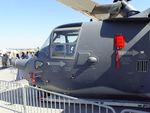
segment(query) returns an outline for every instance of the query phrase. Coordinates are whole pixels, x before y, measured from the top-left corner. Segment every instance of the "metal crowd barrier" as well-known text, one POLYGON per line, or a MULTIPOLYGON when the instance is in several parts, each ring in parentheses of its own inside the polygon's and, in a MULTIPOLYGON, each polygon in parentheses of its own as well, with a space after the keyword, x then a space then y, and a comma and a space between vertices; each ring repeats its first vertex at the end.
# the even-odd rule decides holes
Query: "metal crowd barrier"
POLYGON ((107 105, 105 105, 98 103, 93 102, 68 96, 62 94, 49 91, 39 88, 31 86, 29 86, 25 80, 24 80, 16 82, 15 80, 14 82, 0 81, 0 110, 1 112, 1 108, 8 110, 9 113, 150 113, 150 112, 140 111, 141 110, 125 109, 121 110, 118 112, 116 112, 114 108, 107 105))
POLYGON ((45 90, 39 88, 26 85, 22 85, 21 83, 12 82, 0 81, 0 107, 6 108, 14 113, 116 113, 114 109, 111 107, 104 105, 98 104, 93 102, 80 99, 72 97, 57 93, 45 90))

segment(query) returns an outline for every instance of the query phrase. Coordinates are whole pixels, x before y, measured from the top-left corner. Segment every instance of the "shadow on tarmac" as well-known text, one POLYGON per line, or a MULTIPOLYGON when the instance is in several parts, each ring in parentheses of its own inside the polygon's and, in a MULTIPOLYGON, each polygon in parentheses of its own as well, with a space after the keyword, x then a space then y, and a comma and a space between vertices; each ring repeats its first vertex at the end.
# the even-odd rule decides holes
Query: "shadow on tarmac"
POLYGON ((0 70, 6 69, 11 67, 0 67, 0 70))

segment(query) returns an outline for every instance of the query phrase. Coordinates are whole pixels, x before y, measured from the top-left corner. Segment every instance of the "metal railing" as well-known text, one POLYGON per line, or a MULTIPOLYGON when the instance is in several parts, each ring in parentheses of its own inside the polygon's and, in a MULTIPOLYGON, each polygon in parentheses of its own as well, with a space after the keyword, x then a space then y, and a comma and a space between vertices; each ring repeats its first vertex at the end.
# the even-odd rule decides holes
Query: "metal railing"
POLYGON ((10 82, 0 81, 0 106, 7 109, 12 111, 14 113, 116 113, 114 109, 112 107, 100 104, 98 104, 93 102, 80 99, 72 97, 57 93, 49 91, 35 87, 27 85, 22 85, 21 83, 17 82, 10 82))

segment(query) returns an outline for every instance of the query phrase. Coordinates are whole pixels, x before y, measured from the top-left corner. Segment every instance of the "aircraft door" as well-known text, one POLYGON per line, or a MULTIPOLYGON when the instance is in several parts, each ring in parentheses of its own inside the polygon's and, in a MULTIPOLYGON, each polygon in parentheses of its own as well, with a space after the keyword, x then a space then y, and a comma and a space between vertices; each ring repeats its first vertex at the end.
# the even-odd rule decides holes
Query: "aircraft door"
MULTIPOLYGON (((59 84, 61 88, 61 84, 63 83, 63 85, 68 83, 65 81, 70 81, 70 74, 75 62, 76 49, 77 43, 78 38, 80 29, 78 28, 63 28, 54 30, 53 35, 51 38, 50 53, 50 58, 48 62, 47 62, 49 70, 48 74, 49 73, 51 73, 51 80, 55 81, 55 83, 59 84), (62 81, 60 84, 60 80, 62 81)), ((67 88, 67 85, 66 86, 67 88)))
POLYGON ((100 36, 101 26, 102 23, 100 22, 90 22, 82 25, 82 29, 78 43, 77 54, 75 68, 74 67, 72 73, 74 80, 74 82, 75 80, 80 88, 82 84, 82 87, 87 87, 87 85, 95 84, 93 83, 98 80, 108 69, 110 67, 111 59, 110 55, 112 54, 113 46, 113 42, 111 39, 107 39, 100 36))

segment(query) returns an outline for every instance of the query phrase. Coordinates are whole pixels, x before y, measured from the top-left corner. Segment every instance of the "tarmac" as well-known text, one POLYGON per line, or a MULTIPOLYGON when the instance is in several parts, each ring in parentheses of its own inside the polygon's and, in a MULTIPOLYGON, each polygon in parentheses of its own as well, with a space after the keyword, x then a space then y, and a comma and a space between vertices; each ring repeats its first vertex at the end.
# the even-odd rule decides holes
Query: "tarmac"
POLYGON ((14 81, 16 78, 17 69, 15 69, 12 67, 6 68, 2 68, 1 66, 0 71, 0 80, 5 81, 14 81))

